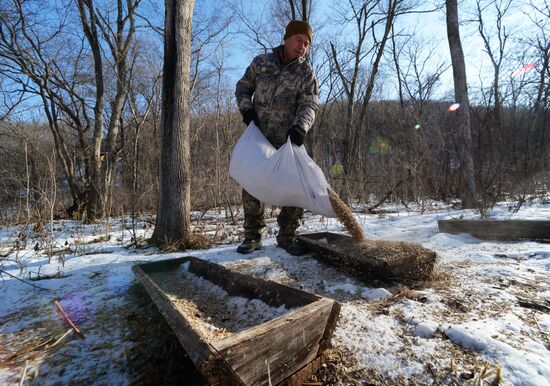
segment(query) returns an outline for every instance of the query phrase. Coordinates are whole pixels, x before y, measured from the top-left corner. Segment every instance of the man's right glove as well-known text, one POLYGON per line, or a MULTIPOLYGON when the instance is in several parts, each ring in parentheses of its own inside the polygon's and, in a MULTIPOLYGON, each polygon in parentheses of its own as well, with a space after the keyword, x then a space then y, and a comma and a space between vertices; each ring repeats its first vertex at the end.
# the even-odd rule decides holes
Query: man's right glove
POLYGON ((297 146, 302 146, 306 132, 300 127, 295 125, 290 128, 287 132, 287 137, 290 137, 291 142, 297 146))
POLYGON ((242 111, 243 121, 247 126, 253 121, 256 126, 259 127, 259 120, 256 111, 253 109, 248 109, 250 110, 246 110, 242 111))

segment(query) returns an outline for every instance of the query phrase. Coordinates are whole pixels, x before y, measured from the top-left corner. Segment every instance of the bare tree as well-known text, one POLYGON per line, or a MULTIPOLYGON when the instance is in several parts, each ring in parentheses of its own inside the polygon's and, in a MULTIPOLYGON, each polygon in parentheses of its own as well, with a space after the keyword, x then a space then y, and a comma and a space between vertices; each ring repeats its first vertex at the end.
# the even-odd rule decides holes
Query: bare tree
POLYGON ((338 49, 335 43, 331 41, 331 51, 334 68, 342 84, 346 101, 346 111, 343 125, 342 152, 342 161, 344 172, 344 178, 340 194, 344 200, 348 200, 349 194, 349 181, 354 167, 359 160, 355 152, 356 143, 361 132, 365 128, 367 107, 373 94, 380 65, 395 19, 401 14, 408 12, 412 6, 404 0, 364 1, 348 0, 348 5, 351 12, 350 16, 344 15, 344 21, 353 23, 356 29, 356 40, 345 49, 338 49), (367 71, 365 62, 369 62, 371 69, 367 71), (381 28, 382 32, 378 32, 381 28))
POLYGON ((41 101, 44 114, 53 137, 57 154, 70 189, 73 202, 71 213, 85 206, 87 178, 86 151, 88 144, 87 134, 92 124, 88 114, 87 100, 84 92, 87 84, 87 76, 82 43, 77 39, 69 40, 64 33, 68 24, 68 10, 64 9, 53 10, 58 13, 53 22, 45 19, 36 2, 19 0, 12 0, 0 11, 0 64, 2 68, 2 75, 12 83, 18 86, 20 91, 41 101), (75 152, 72 147, 77 143, 82 152, 75 152), (74 131, 74 136, 67 135, 67 127, 74 131))
POLYGON ((457 0, 446 0, 446 10, 447 32, 452 62, 455 96, 455 101, 460 104, 460 108, 455 112, 458 129, 455 143, 456 149, 456 154, 458 158, 464 182, 464 188, 461 193, 461 199, 463 207, 468 208, 472 208, 476 206, 477 189, 472 149, 472 140, 470 122, 470 106, 469 101, 464 56, 459 31, 458 11, 457 0))
POLYGON ((538 5, 532 4, 535 14, 535 20, 532 20, 538 30, 535 36, 527 39, 529 45, 534 52, 533 57, 538 57, 540 61, 540 65, 538 68, 535 97, 532 104, 533 116, 535 117, 531 121, 535 130, 539 131, 539 138, 534 141, 539 143, 538 149, 538 153, 544 166, 544 155, 548 160, 548 149, 550 126, 550 120, 548 116, 550 108, 550 35, 548 32, 550 13, 550 1, 546 0, 542 4, 538 5))
POLYGON ((439 42, 432 43, 415 34, 408 40, 404 51, 404 55, 406 63, 404 66, 399 66, 400 79, 402 80, 402 86, 407 97, 415 107, 418 117, 421 118, 425 112, 427 103, 433 98, 433 95, 441 76, 450 66, 443 60, 433 61, 439 42))
POLYGON ((293 0, 288 0, 289 9, 290 9, 291 16, 290 20, 297 20, 298 15, 302 21, 307 21, 310 19, 311 9, 312 0, 301 0, 301 7, 293 0))
POLYGON ((111 197, 111 190, 115 165, 121 150, 119 139, 122 128, 122 112, 127 93, 128 56, 135 31, 135 12, 141 0, 117 0, 116 4, 115 29, 110 24, 110 15, 100 13, 93 0, 77 0, 83 30, 91 48, 94 61, 95 81, 94 128, 93 143, 93 159, 91 163, 89 191, 88 196, 87 216, 89 221, 99 218, 103 218, 107 213, 111 197), (112 59, 112 66, 116 75, 116 90, 115 95, 110 104, 110 118, 106 129, 103 119, 105 107, 105 89, 104 60, 101 36, 109 48, 112 59), (104 131, 108 133, 104 139, 104 131))
POLYGON ((281 31, 280 27, 272 22, 273 18, 269 14, 269 10, 267 6, 257 7, 254 12, 250 12, 251 4, 245 5, 242 0, 234 0, 229 3, 230 8, 236 17, 240 20, 242 25, 239 32, 245 36, 263 53, 268 53, 272 47, 276 46, 281 37, 281 31))
POLYGON ((478 30, 485 46, 485 51, 489 57, 492 65, 494 74, 492 88, 492 94, 495 106, 494 111, 496 127, 499 132, 502 132, 502 98, 499 81, 500 81, 503 62, 506 52, 506 46, 509 36, 503 23, 503 19, 512 4, 510 0, 505 1, 497 0, 491 1, 488 5, 494 5, 496 16, 495 30, 488 30, 485 21, 483 13, 483 6, 481 0, 476 1, 477 12, 478 30), (498 47, 494 48, 491 43, 491 37, 496 37, 498 47))
POLYGON ((165 7, 165 24, 163 80, 161 130, 160 191, 156 225, 151 239, 158 244, 177 244, 184 247, 190 235, 190 187, 189 110, 189 89, 191 54, 191 37, 194 0, 166 0, 165 7))

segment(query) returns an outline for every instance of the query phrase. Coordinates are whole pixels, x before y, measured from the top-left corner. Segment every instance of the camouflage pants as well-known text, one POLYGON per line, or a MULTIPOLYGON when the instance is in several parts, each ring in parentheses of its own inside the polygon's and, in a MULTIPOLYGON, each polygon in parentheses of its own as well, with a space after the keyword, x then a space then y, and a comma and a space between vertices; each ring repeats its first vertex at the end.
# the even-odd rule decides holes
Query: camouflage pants
MULTIPOLYGON (((250 240, 261 240, 261 230, 265 227, 264 212, 265 205, 258 200, 243 189, 242 192, 242 198, 244 213, 244 221, 245 239, 250 240)), ((303 215, 303 209, 294 207, 283 207, 277 218, 277 221, 280 228, 277 237, 277 242, 282 243, 287 240, 296 236, 296 231, 300 224, 300 221, 303 215)))

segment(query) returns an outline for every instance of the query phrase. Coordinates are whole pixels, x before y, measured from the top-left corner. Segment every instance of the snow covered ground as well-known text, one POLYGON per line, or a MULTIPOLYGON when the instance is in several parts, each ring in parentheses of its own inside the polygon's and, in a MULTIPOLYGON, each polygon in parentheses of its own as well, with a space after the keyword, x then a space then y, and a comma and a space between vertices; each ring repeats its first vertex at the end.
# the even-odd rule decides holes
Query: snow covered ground
MULTIPOLYGON (((151 219, 141 218, 133 230, 130 218, 116 219, 93 225, 84 225, 75 221, 63 221, 37 226, 4 228, 0 230, 0 327, 0 384, 19 384, 24 375, 25 383, 45 384, 147 384, 141 373, 149 370, 147 352, 162 344, 168 328, 130 269, 134 264, 189 255, 215 262, 235 270, 307 290, 340 301, 342 307, 333 342, 339 357, 334 367, 341 384, 478 384, 500 380, 505 385, 550 385, 550 244, 530 241, 504 242, 480 240, 466 234, 456 235, 438 233, 437 220, 452 217, 476 218, 474 211, 453 211, 435 205, 423 214, 410 209, 387 207, 384 215, 355 214, 368 239, 405 240, 417 242, 437 252, 437 261, 431 280, 413 287, 361 282, 308 256, 293 257, 275 245, 276 222, 268 220, 263 249, 247 256, 235 253, 242 229, 215 213, 205 213, 195 230, 208 236, 213 245, 208 249, 164 254, 153 248, 135 248, 131 239, 144 240, 152 233, 151 219), (83 340, 65 324, 53 303, 57 300, 82 333, 83 340), (49 260, 46 251, 55 252, 49 260)), ((489 216, 501 219, 550 219, 550 202, 525 203, 519 212, 512 214, 505 203, 494 208, 489 216)), ((308 215, 300 231, 304 233, 326 231, 346 233, 337 220, 308 215)))

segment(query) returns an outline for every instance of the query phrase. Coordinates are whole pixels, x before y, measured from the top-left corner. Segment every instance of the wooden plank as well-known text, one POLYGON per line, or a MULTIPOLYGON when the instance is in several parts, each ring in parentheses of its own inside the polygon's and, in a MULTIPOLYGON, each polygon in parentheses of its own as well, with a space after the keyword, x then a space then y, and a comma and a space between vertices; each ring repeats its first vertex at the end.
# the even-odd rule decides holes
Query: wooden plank
POLYGON ((166 296, 162 290, 143 270, 140 265, 135 265, 132 269, 161 313, 164 317, 174 332, 176 336, 190 358, 197 368, 208 380, 211 385, 240 385, 242 384, 228 365, 212 346, 199 335, 185 317, 173 304, 166 296))
POLYGON ((326 324, 325 331, 319 345, 319 350, 318 355, 321 356, 324 351, 332 347, 331 339, 336 328, 341 306, 337 301, 333 301, 331 312, 329 316, 328 320, 326 324))
POLYGON ((309 379, 320 369, 322 364, 323 358, 322 356, 319 356, 291 376, 280 383, 279 386, 300 386, 309 379))
POLYGON ((241 296, 250 299, 259 299, 273 307, 279 307, 284 305, 290 308, 303 306, 321 299, 319 296, 291 287, 281 284, 232 271, 222 266, 204 261, 196 258, 190 257, 191 264, 189 268, 190 272, 197 274, 203 277, 226 290, 232 296, 241 296))
POLYGON ((542 220, 466 220, 453 219, 449 220, 438 220, 439 232, 455 234, 466 233, 481 239, 510 240, 519 240, 523 239, 536 240, 550 240, 550 221, 542 220))
POLYGON ((320 343, 325 335, 327 325, 330 317, 334 317, 333 310, 334 300, 323 298, 321 300, 298 309, 290 313, 249 330, 213 343, 214 346, 245 384, 278 384, 305 366, 318 356, 320 343))
POLYGON ((279 307, 283 305, 290 307, 299 307, 319 300, 321 297, 314 294, 281 284, 269 281, 232 271, 220 265, 190 256, 150 263, 140 264, 144 273, 165 272, 177 269, 184 263, 190 261, 189 271, 202 277, 223 288, 232 296, 241 296, 250 299, 259 299, 273 307, 279 307))

